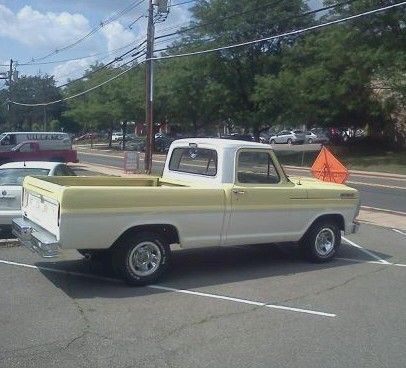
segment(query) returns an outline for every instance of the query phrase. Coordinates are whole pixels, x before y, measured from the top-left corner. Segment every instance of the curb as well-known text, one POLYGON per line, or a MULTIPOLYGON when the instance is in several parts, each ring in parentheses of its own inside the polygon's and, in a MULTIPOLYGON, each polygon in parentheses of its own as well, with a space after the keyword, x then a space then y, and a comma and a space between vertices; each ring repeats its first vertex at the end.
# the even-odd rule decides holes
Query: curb
POLYGON ((398 216, 405 216, 406 218, 406 212, 397 211, 393 210, 377 208, 373 207, 365 206, 361 206, 361 209, 377 213, 386 213, 398 216))

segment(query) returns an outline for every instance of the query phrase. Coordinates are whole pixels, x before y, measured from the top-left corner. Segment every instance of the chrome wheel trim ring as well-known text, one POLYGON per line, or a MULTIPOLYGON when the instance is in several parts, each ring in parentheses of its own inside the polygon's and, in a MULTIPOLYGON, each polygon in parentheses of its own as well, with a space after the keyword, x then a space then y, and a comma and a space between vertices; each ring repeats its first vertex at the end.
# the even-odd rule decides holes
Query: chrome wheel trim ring
POLYGON ((131 270, 135 275, 142 277, 148 276, 154 273, 160 266, 162 258, 162 253, 160 247, 155 243, 151 241, 145 241, 136 245, 131 251, 128 257, 128 263, 131 270))
POLYGON ((317 235, 315 241, 315 248, 318 255, 322 257, 326 257, 327 256, 333 251, 335 243, 335 239, 336 237, 333 230, 329 228, 325 227, 327 228, 322 228, 317 235))

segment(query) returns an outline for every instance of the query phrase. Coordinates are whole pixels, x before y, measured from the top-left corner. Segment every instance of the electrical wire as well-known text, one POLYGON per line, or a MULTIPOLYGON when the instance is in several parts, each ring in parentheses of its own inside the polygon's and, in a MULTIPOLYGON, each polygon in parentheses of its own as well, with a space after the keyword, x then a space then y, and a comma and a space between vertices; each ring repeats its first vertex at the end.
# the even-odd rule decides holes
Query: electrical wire
MULTIPOLYGON (((57 60, 53 61, 42 62, 24 63, 20 63, 16 62, 16 63, 19 67, 22 66, 26 66, 45 65, 52 64, 65 63, 65 62, 81 60, 94 57, 96 56, 105 55, 107 57, 116 53, 123 49, 124 49, 130 46, 135 43, 140 42, 141 39, 145 38, 145 36, 138 38, 123 46, 121 46, 117 48, 107 52, 101 52, 83 56, 73 58, 57 60)), ((9 65, 4 65, 7 66, 9 65)))
POLYGON ((145 14, 141 15, 134 20, 134 21, 127 26, 129 27, 127 28, 132 29, 133 25, 137 22, 144 17, 147 17, 144 15, 145 14))
POLYGON ((197 55, 205 54, 214 52, 236 48, 262 42, 269 41, 275 39, 299 34, 341 23, 388 10, 398 7, 406 5, 406 1, 402 1, 404 2, 394 4, 384 7, 379 8, 354 15, 339 19, 334 20, 316 25, 300 29, 287 32, 281 34, 235 44, 203 50, 178 54, 169 55, 165 55, 157 57, 151 57, 146 60, 158 60, 197 55))
POLYGON ((182 2, 169 5, 168 7, 174 7, 183 5, 195 2, 198 0, 190 0, 182 2))
MULTIPOLYGON (((291 31, 276 35, 250 41, 214 48, 192 52, 154 57, 144 59, 139 63, 133 66, 113 77, 99 84, 79 93, 57 100, 43 103, 31 104, 24 103, 13 101, 8 102, 16 105, 33 107, 34 106, 46 106, 58 103, 78 97, 94 90, 102 86, 107 84, 123 75, 134 68, 149 60, 160 60, 205 54, 230 49, 267 41, 275 39, 303 33, 342 23, 392 9, 406 5, 406 1, 394 4, 349 16, 339 19, 304 28, 297 30, 291 31)), ((133 61, 133 60, 125 64, 126 65, 133 61)))
MULTIPOLYGON (((45 103, 30 104, 28 103, 22 103, 14 101, 7 101, 10 103, 20 106, 30 107, 43 106, 47 106, 62 102, 81 96, 101 87, 113 81, 123 75, 127 73, 131 70, 139 66, 147 60, 145 59, 114 76, 106 80, 99 84, 79 93, 62 98, 58 100, 52 101, 45 103)), ((122 65, 122 67, 127 65, 137 59, 133 59, 128 62, 122 65)))
MULTIPOLYGON (((137 50, 146 43, 146 39, 144 41, 134 48, 119 56, 107 63, 95 69, 88 73, 83 75, 83 76, 67 82, 63 84, 58 86, 58 88, 61 88, 66 86, 83 79, 87 78, 92 75, 102 70, 107 68, 118 61, 121 61, 123 57, 136 50, 137 50)), ((145 50, 145 48, 144 48, 130 56, 134 57, 137 56, 145 50)))
MULTIPOLYGON (((248 14, 256 11, 265 9, 271 6, 277 5, 283 1, 276 1, 266 4, 262 6, 242 12, 237 13, 226 16, 214 21, 201 24, 197 24, 197 25, 186 28, 167 34, 162 35, 158 35, 155 39, 156 40, 167 37, 177 34, 182 34, 191 30, 222 22, 226 20, 248 14)), ((308 11, 297 15, 284 18, 278 21, 282 22, 288 20, 302 17, 319 13, 325 11, 330 10, 337 7, 350 4, 359 0, 349 0, 344 2, 339 3, 308 11)))
MULTIPOLYGON (((139 1, 134 1, 128 6, 100 23, 99 25, 83 36, 75 41, 61 48, 55 50, 41 57, 33 58, 31 62, 41 61, 45 59, 61 52, 69 49, 77 45, 94 34, 107 25, 118 19, 130 11, 142 4, 146 0, 137 0, 139 1)), ((29 64, 30 62, 29 60, 24 64, 29 64)))

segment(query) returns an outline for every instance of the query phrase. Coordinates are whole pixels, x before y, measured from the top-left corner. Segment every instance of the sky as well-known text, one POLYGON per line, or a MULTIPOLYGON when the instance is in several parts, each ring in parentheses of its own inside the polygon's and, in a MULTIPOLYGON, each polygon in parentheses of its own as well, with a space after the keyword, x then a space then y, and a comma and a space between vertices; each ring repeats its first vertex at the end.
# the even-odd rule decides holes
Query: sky
MULTIPOLYGON (((104 20, 131 4, 137 4, 135 0, 0 0, 0 73, 6 71, 11 58, 21 64, 27 63, 31 65, 17 65, 20 74, 27 74, 47 73, 55 76, 58 85, 70 80, 81 76, 86 69, 97 61, 107 62, 129 48, 118 49, 132 42, 134 46, 145 39, 146 27, 146 17, 141 17, 130 30, 129 25, 137 18, 147 14, 147 5, 148 1, 144 0, 139 6, 135 7, 116 20, 103 27, 97 32, 76 46, 37 62, 63 61, 54 64, 34 65, 33 59, 38 59, 77 40, 99 25, 104 20), (98 54, 84 59, 68 61, 63 60, 81 57, 98 54)), ((166 21, 157 25, 156 30, 156 35, 174 31, 176 27, 186 25, 192 17, 188 9, 193 3, 172 7, 166 21)), ((312 8, 320 6, 322 0, 309 0, 312 8)), ((172 4, 181 3, 186 0, 172 0, 172 4)), ((163 44, 155 47, 162 48, 163 44)))

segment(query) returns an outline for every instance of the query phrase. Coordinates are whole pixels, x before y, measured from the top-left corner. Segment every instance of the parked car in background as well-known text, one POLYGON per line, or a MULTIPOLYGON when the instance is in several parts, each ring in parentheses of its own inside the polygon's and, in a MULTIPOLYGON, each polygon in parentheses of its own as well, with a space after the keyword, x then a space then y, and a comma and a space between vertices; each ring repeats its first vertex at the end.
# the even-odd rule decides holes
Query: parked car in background
POLYGON ((119 149, 121 150, 136 151, 145 151, 146 143, 146 139, 143 137, 129 137, 128 139, 126 135, 125 144, 123 139, 119 144, 119 149))
POLYGON ((42 161, 65 162, 78 162, 77 155, 77 151, 70 149, 41 149, 39 142, 35 141, 26 141, 28 142, 23 142, 14 147, 11 151, 7 152, 0 152, 0 165, 11 162, 25 161, 42 161))
POLYGON ((72 149, 72 145, 71 138, 68 133, 58 132, 5 132, 0 135, 0 152, 11 151, 14 147, 23 142, 30 141, 37 142, 41 150, 65 149, 69 150, 72 149))
POLYGON ((316 134, 315 132, 311 131, 306 131, 305 134, 305 142, 310 144, 315 143, 320 143, 324 144, 329 142, 329 140, 327 136, 322 133, 316 134))
POLYGON ((305 141, 305 134, 303 131, 299 130, 284 130, 270 137, 269 143, 274 144, 278 143, 297 144, 303 144, 305 141))
POLYGON ((21 195, 23 179, 27 176, 74 176, 76 175, 70 167, 63 163, 40 161, 27 161, 25 162, 18 162, 8 163, 0 166, 0 235, 10 232, 11 228, 11 219, 16 216, 20 216, 21 208, 21 195))
POLYGON ((120 132, 113 132, 112 135, 112 142, 118 142, 122 140, 123 138, 123 134, 120 132))
POLYGON ((169 148, 171 144, 175 139, 167 136, 160 136, 156 138, 155 137, 154 143, 155 151, 164 153, 168 152, 169 148))
POLYGON ((260 143, 265 143, 263 144, 269 143, 270 137, 271 137, 268 133, 262 132, 261 131, 259 138, 260 143))
POLYGON ((97 133, 86 133, 82 135, 75 138, 74 137, 74 142, 78 142, 86 140, 90 140, 99 138, 101 136, 97 133))
POLYGON ((231 133, 233 134, 221 136, 222 139, 229 139, 234 140, 247 141, 251 142, 255 141, 254 137, 250 134, 245 134, 231 133))

